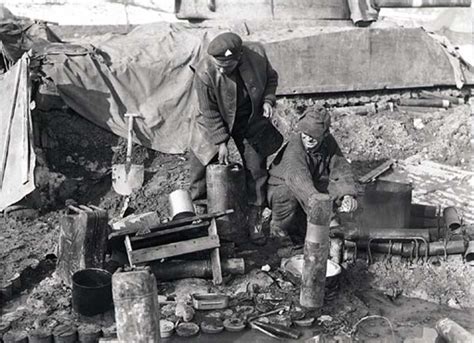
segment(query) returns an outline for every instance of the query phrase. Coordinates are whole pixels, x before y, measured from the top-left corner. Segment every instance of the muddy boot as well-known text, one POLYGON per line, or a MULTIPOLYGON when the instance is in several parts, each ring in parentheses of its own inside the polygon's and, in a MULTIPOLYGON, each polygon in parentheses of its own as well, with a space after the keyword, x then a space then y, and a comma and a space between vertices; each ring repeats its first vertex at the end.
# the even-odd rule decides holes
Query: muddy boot
POLYGON ((249 233, 250 238, 251 242, 257 245, 262 245, 266 244, 266 239, 265 235, 263 231, 263 215, 262 217, 263 208, 259 206, 250 206, 248 217, 249 233))
POLYGON ((293 245, 292 239, 291 239, 289 234, 283 229, 279 226, 272 222, 270 222, 270 234, 269 236, 277 241, 280 245, 280 246, 284 247, 293 245))

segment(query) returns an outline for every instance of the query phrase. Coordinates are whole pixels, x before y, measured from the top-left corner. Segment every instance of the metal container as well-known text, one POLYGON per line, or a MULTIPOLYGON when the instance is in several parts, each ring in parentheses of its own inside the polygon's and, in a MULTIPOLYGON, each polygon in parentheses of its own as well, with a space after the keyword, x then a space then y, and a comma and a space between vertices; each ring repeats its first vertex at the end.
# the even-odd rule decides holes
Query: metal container
POLYGON ((72 290, 72 305, 74 310, 78 313, 87 316, 91 316, 105 312, 110 309, 112 302, 112 293, 111 282, 112 274, 105 270, 94 268, 87 268, 79 271, 73 274, 72 281, 73 285, 72 290))
POLYGON ((118 271, 113 274, 113 296, 115 308, 115 318, 117 330, 117 337, 120 342, 133 342, 137 343, 160 342, 159 306, 157 292, 156 280, 148 268, 137 268, 133 270, 124 272, 118 271))
POLYGON ((443 210, 443 215, 445 223, 447 228, 454 230, 458 229, 461 225, 461 220, 455 207, 448 207, 443 210))
POLYGON ((220 309, 224 309, 228 307, 229 300, 229 296, 221 294, 214 294, 208 293, 210 294, 192 294, 192 298, 193 306, 196 310, 207 310, 220 309))
POLYGON ((53 336, 50 329, 46 328, 38 328, 32 330, 28 332, 28 342, 31 343, 53 343, 53 336))
POLYGON ((361 200, 361 213, 358 219, 360 227, 369 228, 406 228, 410 227, 410 219, 412 195, 412 184, 401 183, 378 179, 374 182, 367 184, 361 200))
POLYGON ((69 325, 63 324, 54 328, 53 335, 54 333, 54 342, 57 343, 75 343, 77 340, 77 331, 75 327, 69 325))
POLYGON ((233 241, 238 243, 246 241, 248 236, 247 221, 245 213, 247 212, 247 202, 245 178, 245 174, 243 168, 240 164, 235 163, 227 165, 212 164, 207 167, 206 174, 208 213, 221 211, 229 209, 233 209, 235 213, 216 219, 219 238, 226 240, 233 241))
MULTIPOLYGON (((297 278, 301 278, 304 260, 304 254, 299 254, 286 259, 282 259, 281 264, 281 269, 290 273, 297 278)), ((327 260, 326 275, 326 288, 330 288, 337 287, 339 282, 339 277, 342 270, 340 265, 330 260, 327 260)))
POLYGON ((190 193, 187 191, 182 189, 178 189, 169 194, 169 198, 170 214, 173 220, 176 220, 196 215, 195 213, 190 193))

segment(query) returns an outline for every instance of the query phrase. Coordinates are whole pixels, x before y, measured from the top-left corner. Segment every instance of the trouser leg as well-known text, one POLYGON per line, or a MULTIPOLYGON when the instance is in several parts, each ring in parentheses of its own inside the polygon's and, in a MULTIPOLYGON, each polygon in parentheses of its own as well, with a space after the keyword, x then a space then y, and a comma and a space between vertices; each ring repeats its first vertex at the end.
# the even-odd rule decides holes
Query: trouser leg
POLYGON ((285 184, 276 186, 274 185, 268 185, 268 201, 269 205, 272 210, 272 215, 271 226, 278 228, 287 233, 297 233, 302 231, 305 227, 299 228, 304 222, 305 215, 298 201, 289 188, 285 184))
POLYGON ((266 167, 266 158, 261 157, 248 141, 245 139, 240 139, 234 139, 241 156, 243 163, 246 176, 246 186, 248 203, 251 205, 262 207, 266 205, 266 182, 268 177, 268 173, 266 167))
POLYGON ((204 200, 207 198, 206 183, 206 166, 201 163, 191 149, 189 154, 190 176, 190 183, 189 190, 191 194, 192 201, 204 200))

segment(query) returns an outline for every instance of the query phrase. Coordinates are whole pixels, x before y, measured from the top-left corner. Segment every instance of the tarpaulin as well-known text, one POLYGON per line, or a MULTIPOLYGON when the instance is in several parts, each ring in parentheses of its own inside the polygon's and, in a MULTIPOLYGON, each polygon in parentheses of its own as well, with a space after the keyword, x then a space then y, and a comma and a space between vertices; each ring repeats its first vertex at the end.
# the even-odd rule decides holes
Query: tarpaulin
MULTIPOLYGON (((197 99, 192 87, 193 75, 189 66, 196 63, 203 55, 210 38, 226 28, 207 26, 198 27, 188 24, 157 23, 138 27, 127 35, 108 36, 94 44, 95 49, 67 45, 58 50, 59 44, 51 45, 40 54, 46 55, 42 72, 54 81, 60 95, 68 106, 89 120, 126 138, 126 119, 123 115, 128 112, 138 113, 143 117, 135 120, 134 131, 139 143, 165 153, 182 153, 187 147, 189 132, 189 119, 197 109, 197 99)), ((276 29, 249 33, 244 40, 258 40, 263 43, 272 64, 279 74, 278 95, 301 94, 395 88, 429 87, 439 85, 456 85, 453 67, 440 44, 431 38, 421 29, 407 29, 310 28, 303 30, 280 30, 276 29)))
POLYGON ((4 58, 10 65, 14 64, 23 54, 25 52, 36 46, 47 45, 51 42, 60 42, 60 39, 49 29, 45 23, 39 22, 35 22, 31 20, 23 18, 10 18, 6 19, 0 19, 0 57, 3 63, 4 58))
POLYGON ((8 72, 4 74, 0 83, 0 135, 0 211, 17 202, 30 193, 35 189, 34 178, 35 154, 33 149, 32 126, 30 107, 30 90, 28 65, 29 59, 25 54, 8 72))
POLYGON ((76 48, 59 54, 48 54, 43 70, 54 82, 60 95, 67 105, 83 116, 100 126, 108 129, 120 136, 126 137, 127 129, 125 113, 137 113, 143 117, 134 120, 134 133, 140 143, 159 151, 170 153, 180 153, 186 148, 188 136, 189 119, 193 111, 197 111, 197 100, 192 88, 193 74, 189 66, 197 62, 202 56, 204 42, 208 41, 206 31, 196 31, 191 28, 163 23, 156 25, 139 27, 128 35, 113 37, 97 45, 101 52, 90 51, 81 55, 76 48))

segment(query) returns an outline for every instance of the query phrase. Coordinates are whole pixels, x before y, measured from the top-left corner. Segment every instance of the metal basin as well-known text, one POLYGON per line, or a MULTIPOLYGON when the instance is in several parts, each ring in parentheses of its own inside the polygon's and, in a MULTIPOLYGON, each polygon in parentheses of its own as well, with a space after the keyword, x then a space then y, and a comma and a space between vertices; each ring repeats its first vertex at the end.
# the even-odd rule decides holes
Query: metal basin
MULTIPOLYGON (((301 278, 304 260, 304 254, 299 254, 294 256, 287 259, 282 259, 281 264, 281 268, 286 271, 290 273, 296 277, 301 278)), ((339 276, 342 270, 340 266, 336 263, 330 260, 327 260, 326 279, 326 287, 331 288, 338 284, 339 276)))

